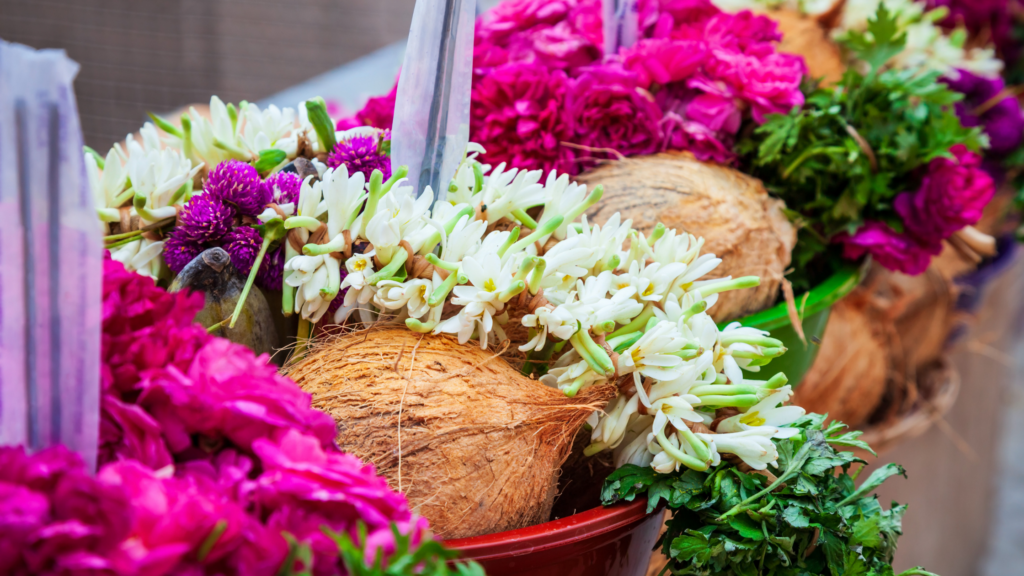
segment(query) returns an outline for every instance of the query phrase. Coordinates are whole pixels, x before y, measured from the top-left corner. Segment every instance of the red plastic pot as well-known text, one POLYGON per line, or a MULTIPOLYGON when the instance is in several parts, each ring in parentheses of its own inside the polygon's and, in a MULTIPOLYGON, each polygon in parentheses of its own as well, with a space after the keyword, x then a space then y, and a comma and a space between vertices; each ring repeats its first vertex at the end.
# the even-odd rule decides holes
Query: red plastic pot
POLYGON ((663 522, 662 509, 646 514, 647 499, 637 502, 593 509, 561 519, 521 529, 474 537, 445 541, 446 546, 461 551, 463 557, 475 560, 483 566, 488 576, 644 576, 663 522))

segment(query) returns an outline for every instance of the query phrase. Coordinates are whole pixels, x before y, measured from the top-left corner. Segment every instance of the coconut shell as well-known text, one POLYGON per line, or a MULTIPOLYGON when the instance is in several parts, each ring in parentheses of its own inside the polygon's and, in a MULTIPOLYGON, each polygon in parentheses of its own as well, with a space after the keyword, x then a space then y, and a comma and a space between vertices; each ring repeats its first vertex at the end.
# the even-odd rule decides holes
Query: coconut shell
POLYGON ((830 39, 829 32, 819 19, 791 10, 777 10, 767 13, 778 25, 779 31, 783 36, 778 51, 803 56, 810 78, 823 80, 823 85, 834 85, 840 81, 846 69, 842 53, 838 45, 830 39))
POLYGON ((889 350, 892 328, 876 321, 869 299, 851 295, 833 305, 815 362, 795 391, 793 402, 811 412, 827 413, 833 418, 855 426, 867 420, 885 393, 890 365, 889 350))
POLYGON ((573 398, 521 375, 493 350, 459 344, 454 337, 420 335, 400 326, 336 337, 319 346, 291 369, 289 375, 312 396, 313 406, 335 417, 338 446, 375 466, 394 488, 405 492, 414 511, 427 518, 436 534, 447 540, 515 529, 547 521, 556 495, 559 469, 567 457, 574 437, 590 414, 616 396, 613 385, 590 387, 573 398))
POLYGON ((699 161, 689 152, 667 152, 650 156, 629 158, 602 165, 578 177, 578 181, 593 186, 604 184, 604 198, 587 213, 588 221, 603 224, 617 211, 625 219, 632 219, 633 227, 648 234, 657 223, 704 238, 704 253, 713 253, 723 261, 707 278, 754 275, 762 278, 759 288, 724 292, 709 313, 719 322, 762 310, 774 304, 796 240, 796 231, 783 213, 783 201, 769 197, 760 181, 725 166, 699 161))

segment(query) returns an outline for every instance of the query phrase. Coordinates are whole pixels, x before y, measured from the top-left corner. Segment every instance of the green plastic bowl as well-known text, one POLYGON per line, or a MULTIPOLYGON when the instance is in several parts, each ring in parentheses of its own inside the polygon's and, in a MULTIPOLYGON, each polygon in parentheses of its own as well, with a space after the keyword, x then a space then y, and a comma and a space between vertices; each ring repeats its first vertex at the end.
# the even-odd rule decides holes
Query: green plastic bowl
POLYGON ((786 303, 782 302, 773 307, 736 320, 743 325, 768 331, 772 337, 782 341, 788 352, 763 367, 757 374, 757 379, 766 380, 778 373, 784 373, 794 387, 800 383, 812 365, 818 353, 819 343, 827 325, 831 307, 839 300, 848 294, 859 284, 861 277, 861 267, 846 266, 804 295, 795 298, 807 343, 801 341, 791 323, 786 303))

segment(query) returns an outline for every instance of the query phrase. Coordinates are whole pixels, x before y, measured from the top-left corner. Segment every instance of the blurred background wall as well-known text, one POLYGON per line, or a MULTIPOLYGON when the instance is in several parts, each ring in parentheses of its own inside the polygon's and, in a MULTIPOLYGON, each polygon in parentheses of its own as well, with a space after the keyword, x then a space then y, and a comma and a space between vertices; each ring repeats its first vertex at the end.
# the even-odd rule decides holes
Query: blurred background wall
POLYGON ((147 111, 166 112, 195 102, 207 102, 213 93, 226 101, 259 100, 406 37, 411 19, 414 0, 0 0, 0 37, 37 48, 62 48, 82 66, 75 84, 86 143, 101 151, 140 127, 147 111))

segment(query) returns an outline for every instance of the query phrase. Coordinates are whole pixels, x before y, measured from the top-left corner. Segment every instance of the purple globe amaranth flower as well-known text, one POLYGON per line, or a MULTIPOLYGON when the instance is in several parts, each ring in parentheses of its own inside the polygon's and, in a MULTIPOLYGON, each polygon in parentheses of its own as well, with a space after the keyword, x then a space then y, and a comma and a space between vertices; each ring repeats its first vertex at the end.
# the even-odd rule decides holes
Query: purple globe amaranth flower
POLYGON ((981 157, 959 144, 950 150, 955 159, 939 158, 932 160, 917 192, 905 192, 898 195, 894 202, 894 208, 904 221, 907 231, 928 245, 940 242, 966 226, 978 223, 984 209, 995 193, 995 182, 981 167, 981 157))
POLYGON ((239 226, 225 236, 222 241, 222 248, 230 255, 232 264, 239 274, 246 276, 250 273, 263 241, 258 231, 254 228, 247 226, 239 226))
POLYGON ((293 203, 297 203, 299 196, 299 192, 301 188, 302 180, 297 174, 288 172, 279 172, 268 177, 261 185, 263 197, 269 199, 268 203, 284 204, 293 203))
POLYGON ((199 243, 205 243, 215 241, 219 239, 230 230, 235 214, 235 210, 223 202, 217 197, 210 194, 200 194, 193 197, 183 206, 178 215, 179 224, 176 228, 182 238, 199 243))
POLYGON ((165 241, 163 254, 165 261, 173 273, 178 274, 196 257, 205 249, 202 243, 198 242, 187 237, 187 234, 180 228, 174 228, 168 235, 165 241))
POLYGON ((255 167, 237 160, 228 160, 215 167, 210 173, 205 185, 205 190, 212 196, 233 207, 242 215, 255 216, 261 213, 270 200, 255 167))
MULTIPOLYGON (((283 269, 285 261, 285 245, 283 243, 275 249, 269 249, 265 255, 256 277, 255 282, 260 288, 275 291, 281 291, 283 283, 283 269)), ((343 268, 342 273, 342 278, 344 278, 345 271, 343 268)))
POLYGON ((346 142, 340 142, 334 150, 328 156, 326 163, 329 167, 334 168, 345 165, 350 175, 359 172, 363 173, 368 182, 373 170, 381 170, 384 180, 391 178, 391 159, 378 151, 378 139, 374 136, 357 136, 346 142))
POLYGON ((1020 145, 1024 136, 1024 115, 1019 102, 1013 94, 1005 91, 1006 87, 1003 78, 988 78, 963 70, 958 70, 956 79, 948 77, 943 80, 951 89, 964 95, 964 99, 955 104, 955 109, 963 125, 970 127, 981 126, 989 137, 990 147, 986 154, 1001 156, 1009 153, 1020 145), (996 103, 991 100, 1001 96, 996 103), (982 114, 977 111, 983 107, 982 114))
POLYGON ((843 257, 852 260, 858 260, 867 253, 871 254, 877 262, 887 269, 912 275, 916 275, 925 271, 930 263, 931 257, 941 252, 941 243, 922 245, 913 235, 897 233, 883 222, 868 221, 851 236, 845 232, 838 234, 833 241, 843 243, 843 257))

